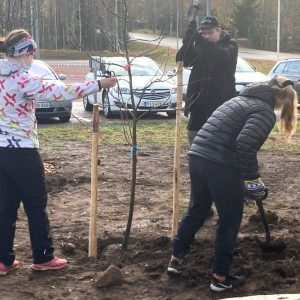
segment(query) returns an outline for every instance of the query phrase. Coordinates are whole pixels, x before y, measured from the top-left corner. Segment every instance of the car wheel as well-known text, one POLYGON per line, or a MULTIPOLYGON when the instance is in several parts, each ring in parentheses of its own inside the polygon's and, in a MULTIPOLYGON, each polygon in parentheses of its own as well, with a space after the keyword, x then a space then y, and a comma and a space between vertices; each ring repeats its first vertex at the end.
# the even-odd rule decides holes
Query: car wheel
POLYGON ((111 111, 109 99, 108 92, 106 91, 104 92, 103 93, 102 103, 103 111, 103 115, 107 118, 111 118, 113 115, 111 111))
POLYGON ((85 111, 92 111, 93 109, 93 105, 90 104, 88 100, 88 97, 87 96, 83 98, 83 104, 85 111))
POLYGON ((167 112, 167 114, 169 118, 175 118, 176 116, 176 111, 169 111, 171 112, 167 112))
POLYGON ((60 122, 65 123, 65 122, 69 122, 71 117, 71 115, 67 115, 65 116, 60 116, 59 118, 60 122))

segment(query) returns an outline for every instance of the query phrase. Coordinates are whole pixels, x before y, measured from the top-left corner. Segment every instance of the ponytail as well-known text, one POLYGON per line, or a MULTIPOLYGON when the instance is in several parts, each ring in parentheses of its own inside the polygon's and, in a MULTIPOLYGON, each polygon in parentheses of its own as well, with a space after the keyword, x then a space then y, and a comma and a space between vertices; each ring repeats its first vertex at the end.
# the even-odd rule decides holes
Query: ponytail
POLYGON ((277 76, 270 81, 275 83, 272 88, 276 102, 275 103, 275 108, 281 109, 281 113, 279 123, 279 128, 282 133, 289 139, 295 132, 297 127, 297 111, 298 99, 297 94, 293 87, 293 82, 284 77, 280 76, 277 76))
POLYGON ((0 53, 6 53, 7 51, 7 45, 5 39, 6 38, 0 37, 0 53))

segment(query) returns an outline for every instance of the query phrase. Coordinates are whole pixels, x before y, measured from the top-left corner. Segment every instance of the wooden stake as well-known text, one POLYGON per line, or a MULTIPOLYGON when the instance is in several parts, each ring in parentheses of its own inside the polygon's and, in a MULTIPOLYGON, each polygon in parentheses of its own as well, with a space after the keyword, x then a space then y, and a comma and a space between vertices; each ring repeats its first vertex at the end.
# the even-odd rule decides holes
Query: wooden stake
POLYGON ((98 176, 98 152, 99 130, 99 108, 98 104, 93 104, 93 124, 92 143, 91 166, 91 193, 90 212, 90 216, 89 239, 89 249, 88 256, 91 257, 97 258, 97 198, 98 176))
POLYGON ((173 180, 173 207, 172 230, 172 235, 173 237, 177 234, 179 218, 179 194, 180 172, 180 154, 181 132, 181 118, 182 110, 183 88, 183 62, 177 62, 177 101, 176 116, 175 139, 174 157, 173 180))

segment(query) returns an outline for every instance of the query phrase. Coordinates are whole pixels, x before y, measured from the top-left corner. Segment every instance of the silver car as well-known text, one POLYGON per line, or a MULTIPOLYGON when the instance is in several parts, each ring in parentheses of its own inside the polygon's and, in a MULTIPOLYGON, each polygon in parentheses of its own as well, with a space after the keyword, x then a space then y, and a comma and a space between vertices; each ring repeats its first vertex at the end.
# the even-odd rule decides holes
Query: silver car
POLYGON ((283 76, 293 81, 294 83, 294 87, 298 95, 298 109, 300 109, 300 59, 288 59, 284 60, 278 61, 270 71, 268 75, 269 79, 277 75, 283 76))
MULTIPOLYGON (((257 70, 240 57, 238 57, 236 68, 235 76, 236 82, 235 89, 236 87, 236 92, 239 93, 244 86, 250 83, 264 81, 268 80, 268 77, 262 73, 257 71, 257 70)), ((183 71, 183 93, 185 99, 187 92, 187 90, 188 82, 191 70, 185 68, 183 71)))
MULTIPOLYGON (((71 117, 72 105, 71 101, 61 100, 63 101, 36 101, 36 115, 37 119, 44 119, 49 118, 58 117, 61 122, 68 122, 71 117)), ((66 79, 66 76, 62 74, 56 74, 54 70, 50 66, 44 62, 39 60, 33 60, 33 64, 29 70, 29 73, 34 76, 41 78, 42 80, 53 81, 58 81, 66 79)))
MULTIPOLYGON (((176 114, 176 100, 177 92, 175 80, 168 77, 166 73, 151 59, 147 57, 137 57, 135 58, 130 58, 131 62, 130 65, 132 76, 133 99, 138 113, 149 113, 166 112, 169 117, 174 117, 176 114)), ((94 95, 90 95, 83 98, 83 106, 86 111, 92 110, 92 105, 96 100, 102 108, 104 116, 108 118, 123 111, 125 112, 132 111, 132 102, 131 98, 127 62, 125 58, 121 57, 101 57, 100 69, 96 74, 89 72, 86 76, 85 80, 90 80, 95 78, 100 79, 108 72, 113 76, 118 77, 118 85, 109 90, 104 90, 94 95)))

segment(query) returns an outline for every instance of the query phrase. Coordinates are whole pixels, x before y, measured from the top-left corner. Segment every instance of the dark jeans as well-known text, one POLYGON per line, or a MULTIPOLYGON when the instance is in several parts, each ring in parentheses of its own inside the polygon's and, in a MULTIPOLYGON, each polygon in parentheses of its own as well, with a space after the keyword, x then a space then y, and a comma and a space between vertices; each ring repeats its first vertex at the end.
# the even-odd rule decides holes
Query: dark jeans
POLYGON ((46 210, 47 202, 47 194, 46 190, 44 168, 39 153, 37 149, 16 149, 0 148, 0 261, 7 265, 11 265, 16 257, 13 248, 16 227, 17 213, 21 200, 28 220, 31 243, 34 263, 41 263, 46 262, 52 259, 54 250, 51 238, 49 234, 49 223, 46 210))
POLYGON ((219 219, 214 248, 214 263, 213 272, 219 275, 228 276, 232 262, 234 248, 242 218, 244 202, 244 193, 243 180, 239 170, 194 156, 189 156, 189 168, 191 180, 191 193, 189 206, 187 211, 181 222, 178 232, 173 241, 173 255, 177 257, 181 257, 188 251, 194 240, 195 235, 203 224, 210 211, 213 199, 216 207, 219 219))

